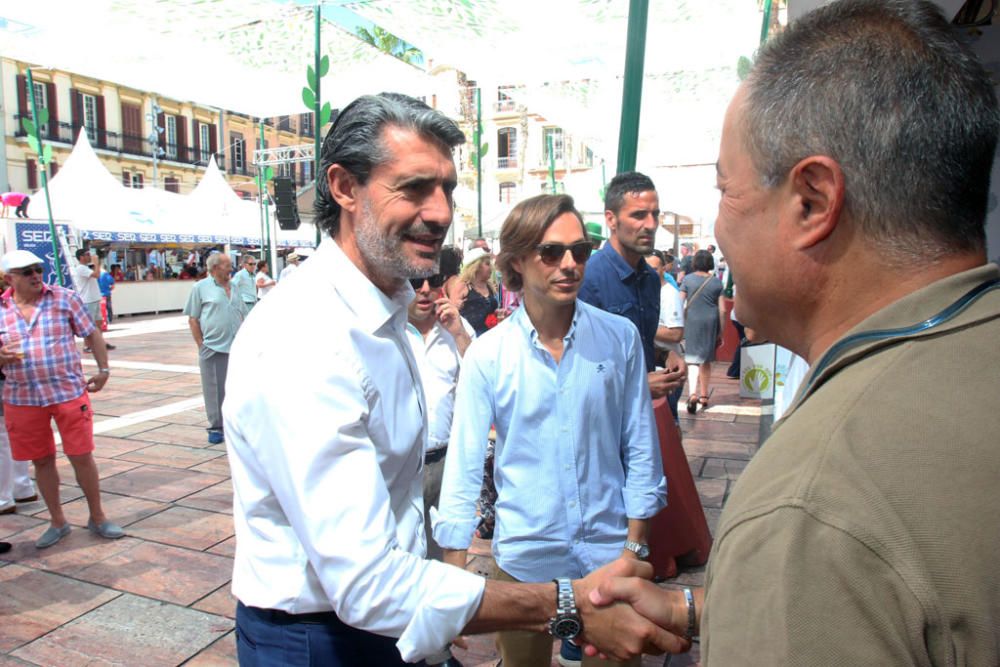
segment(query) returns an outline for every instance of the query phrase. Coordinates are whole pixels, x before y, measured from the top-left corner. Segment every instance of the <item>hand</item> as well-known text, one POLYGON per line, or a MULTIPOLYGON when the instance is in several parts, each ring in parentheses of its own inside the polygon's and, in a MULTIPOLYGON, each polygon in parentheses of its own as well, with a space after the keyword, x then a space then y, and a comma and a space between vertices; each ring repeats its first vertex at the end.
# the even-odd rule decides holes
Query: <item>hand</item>
MULTIPOLYGON (((593 656, 599 651, 613 660, 624 661, 644 653, 657 655, 666 652, 676 653, 687 650, 688 644, 681 638, 664 630, 635 611, 626 604, 618 602, 598 607, 591 600, 592 594, 605 580, 623 577, 650 579, 653 572, 651 564, 636 560, 619 559, 593 572, 582 580, 574 581, 575 600, 584 625, 584 633, 580 639, 589 646, 593 656)), ((597 599, 604 601, 605 596, 601 595, 597 599)))
POLYGON ((446 296, 435 300, 436 315, 440 324, 446 330, 454 337, 465 332, 458 309, 446 296))
POLYGON ((467 640, 465 636, 459 636, 452 640, 451 645, 464 650, 468 650, 468 644, 467 640))
POLYGON ((0 347, 0 365, 5 365, 17 363, 21 363, 23 359, 22 353, 20 351, 20 347, 13 348, 7 345, 0 347))
MULTIPOLYGON (((667 630, 679 638, 685 651, 690 649, 691 643, 682 637, 688 628, 687 605, 679 591, 662 589, 651 582, 636 578, 613 577, 606 579, 590 592, 590 602, 598 606, 602 606, 614 603, 628 603, 632 609, 662 628, 667 630)), ((584 651, 591 656, 598 654, 597 648, 588 645, 584 651)))
POLYGON ((650 393, 653 399, 661 398, 683 385, 686 380, 687 375, 686 368, 682 371, 678 370, 673 371, 664 369, 664 370, 650 372, 647 376, 649 385, 650 393))
POLYGON ((88 392, 93 393, 100 391, 109 379, 109 374, 105 373, 99 373, 88 379, 86 387, 88 392))

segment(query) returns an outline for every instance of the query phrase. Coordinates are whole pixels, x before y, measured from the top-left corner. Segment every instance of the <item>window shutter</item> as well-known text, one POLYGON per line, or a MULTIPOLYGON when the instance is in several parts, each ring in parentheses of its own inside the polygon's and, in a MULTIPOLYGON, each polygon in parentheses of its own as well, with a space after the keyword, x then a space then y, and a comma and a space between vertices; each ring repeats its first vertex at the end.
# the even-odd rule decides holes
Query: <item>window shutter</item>
POLYGON ((181 162, 188 162, 187 130, 186 119, 182 116, 178 115, 176 117, 177 139, 177 159, 181 162))
POLYGON ((75 89, 71 89, 71 97, 73 137, 74 140, 78 137, 78 132, 83 126, 83 105, 82 96, 79 90, 75 89))
POLYGON ((210 124, 209 127, 210 128, 209 135, 209 147, 210 153, 214 154, 218 152, 218 148, 217 129, 215 124, 210 124))
POLYGON ((193 162, 200 162, 201 158, 201 153, 199 123, 196 119, 192 119, 191 123, 192 131, 192 142, 194 155, 193 156, 193 162))
POLYGON ((122 183, 124 187, 131 187, 131 177, 129 171, 122 171, 122 183))
POLYGON ((58 108, 56 87, 54 83, 46 83, 47 95, 47 106, 49 117, 48 126, 49 124, 49 134, 51 139, 58 140, 59 136, 58 108))
MULTIPOLYGON (((27 83, 27 79, 25 75, 17 75, 16 79, 17 83, 17 89, 18 111, 19 115, 23 117, 29 117, 30 113, 28 100, 27 83)), ((18 124, 17 131, 21 130, 20 124, 18 124)))
POLYGON ((136 175, 139 189, 143 188, 144 183, 143 174, 141 173, 137 173, 136 175))
POLYGON ((161 113, 157 114, 157 127, 163 129, 163 132, 158 132, 158 144, 161 149, 166 149, 166 134, 165 129, 166 125, 165 120, 165 115, 162 111, 161 113))
POLYGON ((96 96, 97 126, 97 143, 99 147, 106 147, 107 143, 106 118, 105 111, 105 102, 103 94, 96 96))
POLYGON ((58 172, 59 168, 58 163, 53 160, 50 164, 50 178, 54 178, 58 172))
POLYGON ((38 186, 36 163, 34 159, 26 159, 25 163, 27 171, 27 176, 28 190, 31 191, 37 190, 38 186))

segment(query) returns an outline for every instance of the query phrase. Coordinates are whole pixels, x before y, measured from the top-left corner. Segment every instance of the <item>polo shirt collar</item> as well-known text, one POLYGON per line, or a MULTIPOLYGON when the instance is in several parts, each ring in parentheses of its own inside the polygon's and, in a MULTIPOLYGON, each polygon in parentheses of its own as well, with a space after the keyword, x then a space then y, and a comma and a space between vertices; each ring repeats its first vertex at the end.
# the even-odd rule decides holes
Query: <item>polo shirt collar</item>
POLYGON ((625 281, 635 275, 636 276, 645 272, 647 267, 644 258, 640 258, 640 261, 635 269, 629 265, 613 246, 609 241, 598 252, 605 254, 607 260, 616 272, 620 280, 625 281))
POLYGON ((323 240, 315 256, 323 264, 330 264, 326 277, 343 301, 358 318, 360 328, 373 334, 391 321, 397 322, 401 329, 407 320, 407 307, 416 294, 408 281, 403 281, 403 287, 390 297, 386 295, 371 282, 349 259, 334 239, 323 240))
MULTIPOLYGON (((509 318, 517 325, 533 344, 537 344, 538 334, 535 327, 527 313, 527 310, 522 303, 521 307, 517 308, 509 318)), ((570 341, 574 338, 580 316, 584 306, 581 300, 576 299, 572 322, 563 340, 570 341)))

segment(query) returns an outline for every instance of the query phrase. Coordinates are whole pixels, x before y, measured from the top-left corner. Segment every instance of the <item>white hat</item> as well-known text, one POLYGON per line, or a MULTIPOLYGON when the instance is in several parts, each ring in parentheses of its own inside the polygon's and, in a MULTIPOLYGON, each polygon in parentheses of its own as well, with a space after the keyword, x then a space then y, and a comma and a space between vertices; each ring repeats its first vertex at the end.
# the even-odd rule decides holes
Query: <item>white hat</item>
POLYGON ((6 273, 13 269, 19 269, 31 266, 44 264, 42 260, 33 253, 26 250, 15 250, 5 254, 0 261, 0 267, 6 273))
POLYGON ((467 267, 483 257, 490 257, 490 254, 483 249, 478 247, 474 247, 464 254, 463 261, 463 266, 467 267))

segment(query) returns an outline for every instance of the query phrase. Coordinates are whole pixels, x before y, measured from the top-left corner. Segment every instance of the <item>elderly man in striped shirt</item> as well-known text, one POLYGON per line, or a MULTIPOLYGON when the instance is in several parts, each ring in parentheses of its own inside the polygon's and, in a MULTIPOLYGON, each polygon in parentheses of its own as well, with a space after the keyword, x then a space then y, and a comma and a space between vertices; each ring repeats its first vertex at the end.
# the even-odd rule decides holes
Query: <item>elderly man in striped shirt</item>
POLYGON ((4 255, 0 260, 9 288, 0 297, 0 361, 7 379, 3 391, 4 417, 9 436, 12 455, 15 460, 31 460, 35 468, 37 484, 51 517, 51 524, 35 543, 38 549, 51 547, 70 532, 60 501, 55 444, 50 422, 54 417, 62 440, 63 450, 73 467, 76 479, 87 500, 90 513, 88 528, 102 537, 116 539, 125 535, 121 528, 107 519, 101 506, 98 470, 94 459, 93 418, 88 393, 100 391, 108 380, 109 372, 105 343, 79 296, 73 291, 44 283, 42 260, 29 251, 15 250, 4 255), (82 337, 93 351, 99 372, 88 379, 84 376, 74 336, 82 337))

